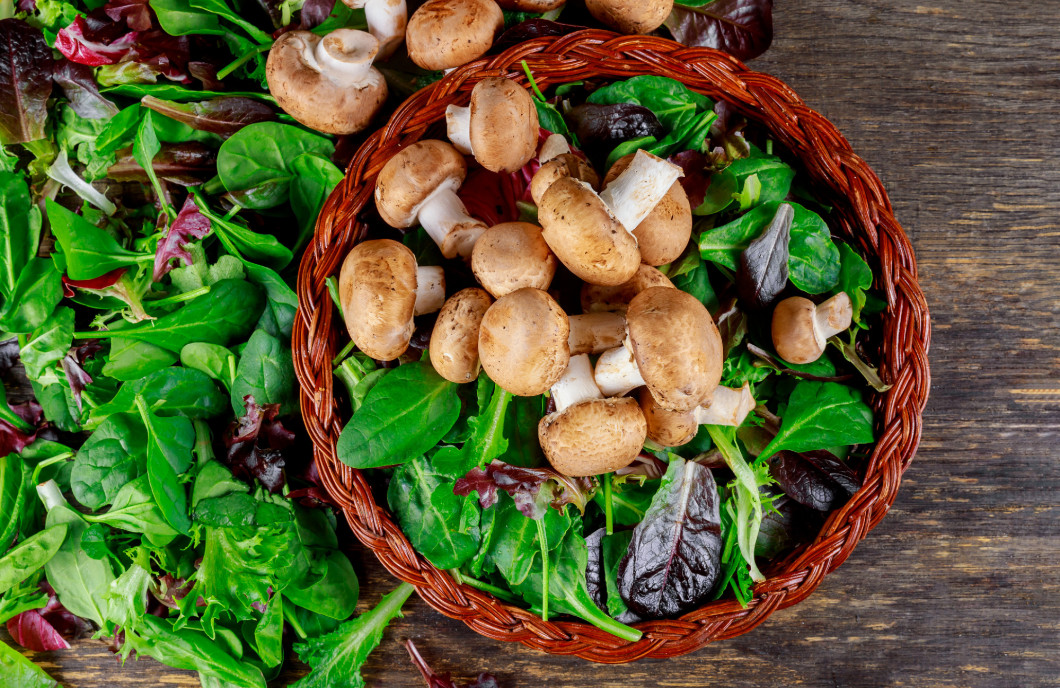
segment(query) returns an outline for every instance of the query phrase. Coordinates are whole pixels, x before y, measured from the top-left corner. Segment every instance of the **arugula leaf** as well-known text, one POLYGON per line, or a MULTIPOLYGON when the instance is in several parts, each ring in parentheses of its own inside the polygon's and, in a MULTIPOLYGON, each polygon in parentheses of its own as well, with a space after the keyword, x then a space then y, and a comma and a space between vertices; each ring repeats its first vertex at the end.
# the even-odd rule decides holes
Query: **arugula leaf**
POLYGON ((61 688, 59 683, 48 675, 29 659, 6 643, 0 641, 0 672, 4 677, 5 685, 11 688, 61 688))
POLYGON ((838 383, 825 382, 800 381, 793 389, 778 433, 757 458, 757 462, 763 462, 773 454, 783 449, 798 453, 839 446, 873 442, 873 410, 863 401, 861 391, 838 383))
POLYGON ((346 464, 355 468, 379 467, 403 463, 423 454, 440 440, 456 422, 460 408, 457 385, 440 377, 428 363, 418 362, 401 365, 383 377, 368 393, 365 402, 346 425, 340 436, 337 447, 338 457, 346 464))
POLYGON ((18 280, 21 267, 25 265, 36 255, 41 233, 41 216, 38 207, 31 202, 29 186, 21 173, 2 171, 0 175, 0 293, 5 299, 9 298, 18 280))
POLYGON ((339 626, 335 631, 293 646, 301 660, 311 666, 309 674, 291 686, 291 688, 331 688, 342 685, 351 688, 362 688, 366 685, 359 671, 369 655, 381 641, 386 627, 390 620, 401 617, 401 608, 415 588, 407 583, 402 583, 394 591, 383 597, 379 604, 370 611, 339 626))
POLYGON ((134 266, 153 261, 153 255, 133 252, 123 248, 110 234, 48 198, 45 203, 46 210, 51 229, 62 251, 65 260, 67 276, 73 280, 88 280, 98 277, 118 268, 134 266))

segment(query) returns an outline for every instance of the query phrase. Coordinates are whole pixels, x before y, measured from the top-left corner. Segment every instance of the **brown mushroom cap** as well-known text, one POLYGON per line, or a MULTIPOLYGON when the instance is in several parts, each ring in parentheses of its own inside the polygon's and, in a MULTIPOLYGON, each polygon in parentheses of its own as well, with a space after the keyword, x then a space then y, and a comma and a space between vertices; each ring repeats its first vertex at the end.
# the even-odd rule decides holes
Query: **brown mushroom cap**
POLYGON ((377 178, 375 193, 377 210, 384 221, 394 228, 405 228, 416 224, 420 206, 438 187, 446 185, 455 192, 462 184, 467 172, 465 159, 451 144, 438 140, 429 139, 417 142, 401 150, 387 161, 377 178))
POLYGON ((351 134, 365 129, 388 96, 386 82, 381 73, 370 66, 378 50, 378 41, 368 33, 349 29, 338 29, 322 37, 308 31, 290 31, 280 36, 271 47, 266 64, 266 75, 270 92, 282 109, 301 123, 315 130, 338 135, 351 134), (328 56, 330 64, 321 64, 314 54, 321 50, 328 56), (359 76, 346 73, 346 67, 354 72, 363 71, 359 76))
POLYGON ((700 301, 682 290, 660 287, 652 287, 641 292, 631 301, 626 316, 629 336, 640 373, 655 399, 662 407, 677 411, 692 411, 696 406, 709 404, 714 390, 720 382, 723 361, 722 344, 719 332, 710 314, 700 301))
POLYGON ((531 197, 536 205, 540 205, 542 197, 555 181, 563 177, 569 177, 586 182, 595 190, 599 190, 600 182, 597 173, 587 161, 570 152, 556 156, 543 164, 533 176, 530 186, 531 197))
POLYGON ((661 272, 657 269, 648 265, 642 264, 630 280, 617 286, 604 286, 585 284, 581 287, 580 298, 582 309, 584 313, 604 311, 625 312, 633 298, 642 291, 651 287, 656 286, 673 288, 671 281, 661 272))
POLYGON ((699 426, 696 422, 693 411, 681 412, 665 409, 657 403, 647 386, 638 391, 638 399, 647 424, 647 437, 661 446, 666 447, 675 447, 685 445, 694 438, 698 431, 699 426))
POLYGON ((646 421, 635 399, 623 397, 587 401, 572 405, 562 412, 548 415, 539 421, 538 434, 541 447, 552 466, 559 472, 569 476, 589 476, 612 472, 631 464, 641 450, 647 433, 646 421))
POLYGON ((456 383, 465 383, 477 378, 480 368, 478 349, 478 332, 483 316, 494 300, 483 289, 467 288, 456 293, 447 300, 439 313, 430 338, 429 353, 432 365, 441 377, 456 383))
POLYGON ((511 173, 522 167, 536 154, 540 130, 536 108, 532 98, 526 90, 510 79, 492 77, 484 79, 474 86, 470 102, 470 137, 473 153, 477 162, 490 171, 511 173))
MULTIPOLYGON (((673 183, 665 195, 648 215, 632 232, 638 243, 642 262, 654 266, 667 264, 679 258, 687 246, 691 235, 692 227, 692 214, 688 197, 679 181, 673 183)), ((608 171, 603 182, 605 187, 628 167, 635 154, 629 154, 618 159, 608 171)))
POLYGON ((475 59, 486 53, 492 45, 495 36, 503 27, 503 13, 494 0, 427 0, 411 17, 406 30, 406 44, 409 56, 418 66, 430 70, 442 70, 456 67, 475 59))
POLYGON ((417 286, 417 269, 415 257, 411 250, 395 240, 383 239, 366 241, 356 245, 346 257, 341 268, 339 282, 340 301, 346 325, 352 339, 358 348, 373 359, 387 361, 396 359, 406 350, 413 332, 413 318, 417 286))
POLYGON ((561 377, 570 359, 568 343, 569 327, 567 316, 553 299, 544 291, 532 288, 523 288, 501 297, 486 311, 479 330, 479 355, 483 367, 490 378, 504 389, 518 396, 535 396, 544 393, 561 377))
POLYGON ((523 12, 538 13, 545 13, 559 8, 565 5, 566 0, 497 0, 497 4, 503 9, 523 12))
POLYGON ((560 261, 579 278, 592 284, 609 285, 622 284, 634 276, 640 264, 640 255, 633 238, 610 212, 588 184, 568 177, 557 179, 543 195, 539 209, 539 219, 544 239, 560 261))
POLYGON ((647 34, 660 27, 673 10, 673 0, 586 0, 586 7, 594 18, 624 34, 647 34))
POLYGON ((496 225, 483 233, 476 243, 471 256, 471 266, 476 279, 496 299, 524 287, 547 290, 556 271, 557 261, 543 238, 539 226, 524 222, 509 222, 496 225))
POLYGON ((849 296, 843 291, 818 305, 803 297, 794 296, 781 301, 774 309, 771 328, 773 342, 778 354, 786 361, 796 364, 812 363, 822 355, 827 345, 827 338, 850 327, 852 317, 852 306, 849 296))

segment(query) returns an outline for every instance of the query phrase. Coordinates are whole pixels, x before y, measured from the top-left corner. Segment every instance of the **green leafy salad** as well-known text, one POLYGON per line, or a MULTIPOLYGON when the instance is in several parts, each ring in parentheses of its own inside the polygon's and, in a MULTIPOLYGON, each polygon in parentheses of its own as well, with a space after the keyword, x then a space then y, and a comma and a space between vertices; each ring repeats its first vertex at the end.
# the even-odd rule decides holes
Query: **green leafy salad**
POLYGON ((862 353, 871 350, 870 324, 884 306, 871 292, 872 271, 854 247, 831 236, 828 207, 820 204, 768 138, 727 107, 666 78, 639 76, 613 83, 579 82, 560 86, 549 96, 501 78, 478 82, 468 108, 449 106, 444 137, 422 140, 398 152, 380 171, 374 194, 378 219, 345 259, 332 291, 352 340, 334 361, 350 412, 337 446, 339 458, 385 486, 389 508, 412 544, 427 560, 460 581, 547 617, 572 614, 628 641, 640 638, 635 622, 679 615, 727 595, 747 604, 769 564, 814 535, 827 512, 843 504, 861 486, 858 470, 875 435, 867 392, 887 388, 862 353))

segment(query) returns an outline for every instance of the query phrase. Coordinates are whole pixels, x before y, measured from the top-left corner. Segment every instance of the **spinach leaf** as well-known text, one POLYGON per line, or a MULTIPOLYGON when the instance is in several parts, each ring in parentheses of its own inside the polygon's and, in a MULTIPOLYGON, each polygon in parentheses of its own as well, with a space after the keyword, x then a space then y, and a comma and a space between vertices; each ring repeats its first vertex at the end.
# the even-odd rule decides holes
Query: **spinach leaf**
POLYGON ((370 653, 381 642, 385 628, 391 620, 402 616, 401 608, 415 588, 407 583, 402 583, 394 591, 383 597, 379 604, 370 611, 346 622, 330 633, 293 646, 299 658, 312 667, 309 674, 290 687, 293 688, 330 688, 337 685, 346 685, 356 688, 365 686, 360 670, 370 653))
POLYGON ((203 371, 184 367, 169 367, 149 374, 140 379, 125 383, 111 401, 92 410, 86 424, 91 430, 112 414, 134 412, 136 408, 136 396, 141 395, 152 411, 164 416, 179 414, 195 419, 202 419, 215 417, 223 413, 226 407, 226 400, 212 380, 203 371))
POLYGON ((194 342, 183 346, 180 355, 181 364, 186 368, 200 371, 212 379, 221 381, 229 390, 235 381, 237 358, 230 350, 220 345, 200 342, 194 342))
POLYGON ((35 533, 21 542, 0 559, 0 596, 27 578, 48 562, 55 554, 66 538, 68 527, 63 523, 35 533))
POLYGON ((670 279, 674 286, 693 295, 705 305, 711 311, 717 310, 719 304, 717 296, 710 281, 706 265, 694 249, 674 265, 676 271, 670 274, 670 279))
POLYGON ((21 516, 26 507, 26 503, 29 498, 30 471, 24 460, 18 454, 12 453, 0 458, 0 551, 6 551, 18 534, 21 516))
POLYGON ((722 545, 718 490, 710 470, 697 463, 672 455, 666 472, 643 521, 635 527, 628 551, 618 567, 618 588, 624 601, 635 613, 648 617, 662 617, 680 614, 698 606, 708 599, 718 578, 722 545))
POLYGON ((291 182, 294 175, 291 163, 305 152, 328 157, 333 151, 333 144, 325 138, 290 125, 272 122, 259 122, 245 127, 224 142, 218 152, 217 165, 218 174, 226 189, 232 193, 239 192, 240 203, 245 207, 258 210, 271 208, 288 200, 291 182))
POLYGON ((756 148, 752 148, 750 156, 733 161, 726 170, 735 176, 738 186, 742 186, 746 179, 753 175, 757 178, 760 185, 758 202, 762 203, 786 200, 796 173, 792 167, 784 162, 777 156, 767 154, 756 148))
POLYGON ((0 329, 9 333, 26 334, 40 326, 57 307, 63 296, 61 277, 51 259, 34 257, 22 269, 14 288, 0 313, 0 329))
POLYGON ((38 207, 31 202, 29 187, 21 173, 2 171, 0 175, 0 294, 6 299, 10 297, 19 278, 19 271, 36 255, 40 239, 41 225, 41 216, 38 207))
POLYGON ((339 551, 331 551, 320 563, 326 568, 323 577, 304 587, 292 585, 284 589, 283 595, 293 603, 316 614, 320 614, 333 619, 344 620, 348 618, 354 613, 359 591, 359 584, 351 563, 345 554, 339 551))
MULTIPOLYGON (((831 238, 827 225, 820 216, 796 203, 790 203, 794 211, 790 237, 788 266, 790 281, 801 290, 813 294, 825 292, 835 285, 839 277, 839 253, 831 238)), ((779 202, 770 202, 761 204, 729 223, 702 233, 699 242, 700 255, 704 258, 732 270, 736 269, 740 253, 765 230, 776 214, 779 202)))
POLYGON ((264 330, 275 337, 286 340, 290 338, 298 303, 297 296, 291 288, 274 270, 244 260, 243 264, 247 274, 248 281, 262 288, 266 295, 266 306, 256 327, 264 330))
POLYGON ((270 668, 277 667, 282 663, 283 659, 283 596, 276 593, 270 601, 261 618, 254 629, 254 644, 258 653, 266 667, 270 668))
POLYGON ((56 381, 45 385, 31 379, 31 387, 36 398, 41 405, 45 418, 59 429, 65 432, 76 432, 81 430, 80 421, 80 413, 73 398, 72 391, 68 384, 56 381))
POLYGON ((840 267, 838 282, 832 293, 846 292, 850 298, 853 308, 853 317, 855 323, 860 322, 861 311, 865 306, 867 298, 866 291, 872 286, 873 274, 866 261, 846 243, 839 243, 840 267))
POLYGON ((164 518, 150 491, 148 475, 141 475, 122 487, 114 498, 110 508, 103 513, 83 515, 87 522, 103 524, 130 532, 143 534, 152 544, 161 547, 172 541, 178 534, 164 518))
POLYGON ((508 408, 508 416, 505 422, 505 434, 507 438, 507 449, 497 457, 503 462, 520 467, 534 467, 543 465, 545 461, 538 438, 537 430, 539 421, 545 414, 545 396, 533 397, 515 397, 510 400, 508 408))
POLYGON ((176 213, 166 200, 167 196, 164 192, 153 165, 153 160, 161 151, 161 144, 158 139, 153 112, 148 109, 141 118, 133 146, 133 156, 136 161, 145 172, 154 190, 159 204, 163 207, 170 218, 175 218, 176 213))
POLYGON ((74 323, 74 310, 63 306, 55 310, 46 321, 34 330, 28 343, 21 347, 20 356, 25 368, 27 377, 33 380, 38 380, 44 376, 46 369, 59 361, 65 356, 73 341, 74 323))
POLYGON ((116 336, 110 339, 110 352, 102 371, 104 375, 121 381, 131 381, 172 365, 178 359, 172 352, 145 341, 116 336))
POLYGON ((91 509, 98 509, 111 502, 125 485, 143 473, 146 436, 143 426, 137 417, 124 413, 117 413, 106 418, 77 452, 71 473, 71 489, 78 502, 91 509))
POLYGON ((477 534, 464 532, 459 527, 465 499, 453 494, 452 485, 455 476, 440 472, 427 457, 421 456, 400 466, 392 477, 388 490, 388 502, 404 532, 415 548, 437 567, 445 569, 455 568, 475 554, 479 545, 477 534))
POLYGON ((236 12, 223 0, 190 0, 191 7, 212 13, 226 20, 239 27, 253 40, 261 45, 270 45, 272 41, 272 36, 258 28, 252 23, 244 19, 240 14, 236 12))
POLYGON ((221 28, 216 15, 191 6, 189 0, 149 0, 149 5, 154 11, 162 30, 171 36, 180 36, 192 34, 223 35, 225 31, 221 28))
POLYGON ((709 184, 706 190, 702 203, 692 211, 694 216, 708 216, 718 213, 732 205, 734 195, 741 186, 733 173, 727 168, 710 174, 709 184))
POLYGON ((147 432, 147 456, 146 467, 151 491, 166 521, 180 533, 189 534, 191 523, 188 513, 186 489, 178 476, 188 470, 192 463, 192 448, 194 444, 194 430, 189 420, 181 415, 165 418, 156 416, 148 410, 147 404, 142 396, 136 395, 136 403, 147 432))
POLYGON ((205 342, 226 345, 246 335, 260 316, 264 299, 258 288, 244 280, 232 279, 223 279, 213 284, 209 293, 194 299, 182 307, 153 321, 147 321, 114 332, 124 338, 146 341, 178 354, 186 344, 193 342, 205 342))
POLYGON ((244 410, 244 397, 251 394, 258 405, 279 404, 281 414, 294 412, 297 408, 294 373, 291 351, 282 341, 262 330, 256 330, 251 336, 239 360, 231 390, 231 406, 238 417, 244 410))
POLYGON ((757 462, 763 462, 774 453, 783 449, 798 453, 846 445, 873 442, 873 414, 871 408, 864 402, 860 391, 838 383, 801 381, 793 387, 779 432, 758 457, 757 462))
POLYGON ((11 688, 61 688, 60 684, 49 676, 39 667, 26 657, 5 642, 0 642, 0 673, 4 676, 5 684, 11 688))
POLYGON ((333 190, 343 179, 343 172, 326 158, 319 155, 306 153, 295 158, 290 164, 293 176, 290 189, 290 201, 292 209, 298 221, 299 231, 292 247, 296 252, 307 243, 313 233, 317 218, 327 198, 333 190))
POLYGON ((208 219, 227 249, 242 260, 253 261, 279 269, 286 267, 293 258, 293 252, 272 235, 256 232, 234 220, 214 213, 200 195, 196 194, 195 199, 199 212, 208 219))
POLYGON ((601 546, 602 565, 606 596, 606 611, 613 617, 617 619, 624 617, 629 613, 629 609, 625 602, 622 598, 618 588, 618 570, 621 562, 628 551, 634 534, 633 530, 626 530, 603 536, 601 546))
POLYGON ((369 392, 364 403, 343 429, 336 448, 341 461, 355 468, 379 467, 403 463, 423 454, 440 440, 456 422, 460 408, 456 385, 439 376, 428 363, 420 362, 402 365, 384 376, 369 392))
POLYGON ((154 261, 153 255, 137 253, 124 249, 110 234, 48 198, 45 204, 51 229, 62 250, 68 277, 73 280, 90 280, 116 269, 154 261))

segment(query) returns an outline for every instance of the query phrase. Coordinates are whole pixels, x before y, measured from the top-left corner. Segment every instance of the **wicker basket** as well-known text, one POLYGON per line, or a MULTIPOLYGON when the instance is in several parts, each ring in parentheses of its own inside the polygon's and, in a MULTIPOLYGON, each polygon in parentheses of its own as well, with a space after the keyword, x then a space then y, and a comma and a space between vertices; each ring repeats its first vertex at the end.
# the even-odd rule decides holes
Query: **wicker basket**
POLYGON ((314 444, 319 471, 331 495, 339 502, 354 533, 395 576, 416 586, 420 596, 435 609, 488 637, 603 663, 629 662, 644 657, 671 657, 691 652, 714 640, 730 638, 751 630, 776 610, 796 604, 812 592, 827 573, 838 567, 888 510, 920 440, 921 418, 930 384, 927 356, 930 332, 929 317, 911 246, 893 215, 890 202, 877 177, 828 120, 807 107, 791 89, 775 78, 748 70, 742 63, 720 52, 684 46, 664 39, 586 30, 558 38, 536 39, 462 67, 403 102, 387 124, 364 143, 349 165, 345 179, 327 201, 298 275, 299 316, 294 325, 293 346, 304 419, 314 444), (343 424, 333 393, 332 356, 348 340, 340 316, 331 303, 324 279, 337 274, 343 258, 366 230, 358 214, 371 203, 376 175, 392 154, 424 136, 428 128, 442 120, 449 103, 467 104, 473 84, 487 76, 504 76, 526 83, 520 61, 525 59, 541 87, 588 78, 625 78, 643 73, 671 77, 712 98, 725 100, 759 123, 800 160, 819 192, 836 207, 834 227, 862 249, 875 269, 876 285, 888 302, 881 335, 881 373, 894 387, 874 400, 879 440, 867 465, 863 488, 842 508, 831 513, 814 541, 765 569, 769 579, 755 586, 754 600, 744 609, 735 600, 720 600, 676 619, 640 623, 644 638, 631 644, 579 621, 544 621, 530 612, 502 603, 489 594, 456 583, 448 573, 438 570, 416 552, 385 509, 377 505, 363 475, 336 460, 335 447, 343 424))

